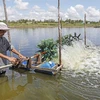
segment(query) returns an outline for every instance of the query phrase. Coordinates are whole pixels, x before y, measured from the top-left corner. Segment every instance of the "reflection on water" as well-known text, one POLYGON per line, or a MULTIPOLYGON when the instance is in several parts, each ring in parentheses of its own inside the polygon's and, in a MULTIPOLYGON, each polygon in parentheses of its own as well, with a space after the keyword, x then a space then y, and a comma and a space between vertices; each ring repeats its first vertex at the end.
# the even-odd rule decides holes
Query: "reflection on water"
MULTIPOLYGON (((100 100, 100 51, 100 47, 94 46, 100 44, 100 40, 98 38, 100 29, 88 28, 87 31, 87 36, 90 41, 87 41, 87 42, 89 46, 85 48, 83 41, 78 42, 74 42, 72 47, 64 46, 62 48, 62 60, 64 67, 62 71, 55 76, 46 75, 44 74, 36 73, 32 70, 33 71, 19 70, 11 70, 7 69, 7 73, 3 76, 0 76, 0 96, 1 96, 0 100, 51 100, 100 100), (94 33, 96 34, 92 34, 91 31, 94 33), (92 44, 91 41, 93 42, 92 44)), ((10 31, 11 33, 12 42, 17 50, 18 50, 23 54, 26 56, 32 56, 38 50, 37 45, 41 40, 49 38, 52 38, 56 40, 58 37, 58 33, 57 28, 38 28, 36 29, 13 29, 10 31)), ((83 38, 83 34, 84 32, 83 28, 63 28, 62 32, 63 34, 64 35, 76 32, 77 34, 81 33, 81 38, 83 38)))
MULTIPOLYGON (((57 79, 60 79, 60 74, 56 75, 58 76, 53 76, 47 75, 47 76, 43 74, 36 73, 33 71, 28 72, 26 71, 17 70, 13 72, 12 78, 9 78, 9 76, 4 76, 0 77, 0 94, 1 92, 0 96, 3 98, 1 99, 0 100, 31 100, 35 99, 36 100, 40 100, 41 98, 45 100, 50 99, 48 100, 52 100, 56 94, 56 92, 59 86, 59 80, 57 79), (55 86, 55 90, 54 88, 55 86)), ((12 72, 10 71, 9 71, 10 73, 12 72)))

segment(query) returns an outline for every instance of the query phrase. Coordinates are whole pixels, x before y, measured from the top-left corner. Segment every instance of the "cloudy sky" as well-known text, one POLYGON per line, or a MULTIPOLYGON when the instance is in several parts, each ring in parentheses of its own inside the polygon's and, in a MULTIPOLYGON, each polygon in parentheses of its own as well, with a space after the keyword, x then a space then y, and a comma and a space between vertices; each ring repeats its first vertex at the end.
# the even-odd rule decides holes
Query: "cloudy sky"
MULTIPOLYGON (((33 19, 37 20, 52 19, 57 20, 58 13, 57 15, 58 0, 5 0, 6 1, 6 5, 8 17, 8 20, 12 20, 27 19, 33 19)), ((87 20, 92 21, 99 21, 100 19, 100 0, 60 0, 60 14, 62 19, 64 20, 68 19, 77 20, 81 19, 82 20, 84 19, 84 15, 86 12, 87 20)), ((0 0, 0 20, 1 20, 5 19, 4 14, 3 6, 3 2, 2 2, 3 0, 0 0)))

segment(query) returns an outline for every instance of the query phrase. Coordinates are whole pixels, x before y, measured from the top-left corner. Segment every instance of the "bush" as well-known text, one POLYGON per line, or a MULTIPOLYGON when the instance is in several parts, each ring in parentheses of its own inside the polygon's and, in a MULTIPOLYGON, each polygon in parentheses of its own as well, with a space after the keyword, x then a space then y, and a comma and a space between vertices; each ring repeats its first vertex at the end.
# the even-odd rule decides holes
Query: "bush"
POLYGON ((48 61, 52 60, 53 58, 57 57, 58 53, 57 55, 57 46, 56 42, 52 39, 47 39, 49 40, 44 40, 40 42, 42 43, 38 44, 38 46, 42 53, 43 52, 45 51, 46 53, 42 56, 42 60, 45 61, 45 60, 48 61))

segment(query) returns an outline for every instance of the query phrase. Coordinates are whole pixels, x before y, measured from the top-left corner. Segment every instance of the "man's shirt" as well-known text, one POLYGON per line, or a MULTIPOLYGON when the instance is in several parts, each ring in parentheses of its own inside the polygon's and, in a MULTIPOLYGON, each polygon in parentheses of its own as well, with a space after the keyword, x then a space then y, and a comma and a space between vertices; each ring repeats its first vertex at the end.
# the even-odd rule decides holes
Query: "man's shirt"
MULTIPOLYGON (((11 51, 11 46, 8 41, 5 37, 0 37, 0 53, 5 54, 3 55, 7 55, 7 50, 11 51)), ((6 63, 7 65, 7 60, 3 58, 2 59, 5 65, 6 63)))

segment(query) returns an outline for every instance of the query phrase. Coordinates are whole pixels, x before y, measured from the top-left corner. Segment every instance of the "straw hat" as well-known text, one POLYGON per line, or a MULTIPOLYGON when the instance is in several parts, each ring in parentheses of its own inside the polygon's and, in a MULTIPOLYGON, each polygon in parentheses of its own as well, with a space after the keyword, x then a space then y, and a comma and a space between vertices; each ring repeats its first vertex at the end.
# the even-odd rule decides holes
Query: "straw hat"
POLYGON ((0 22, 0 30, 5 30, 6 31, 10 29, 8 27, 5 23, 1 22, 0 22))

